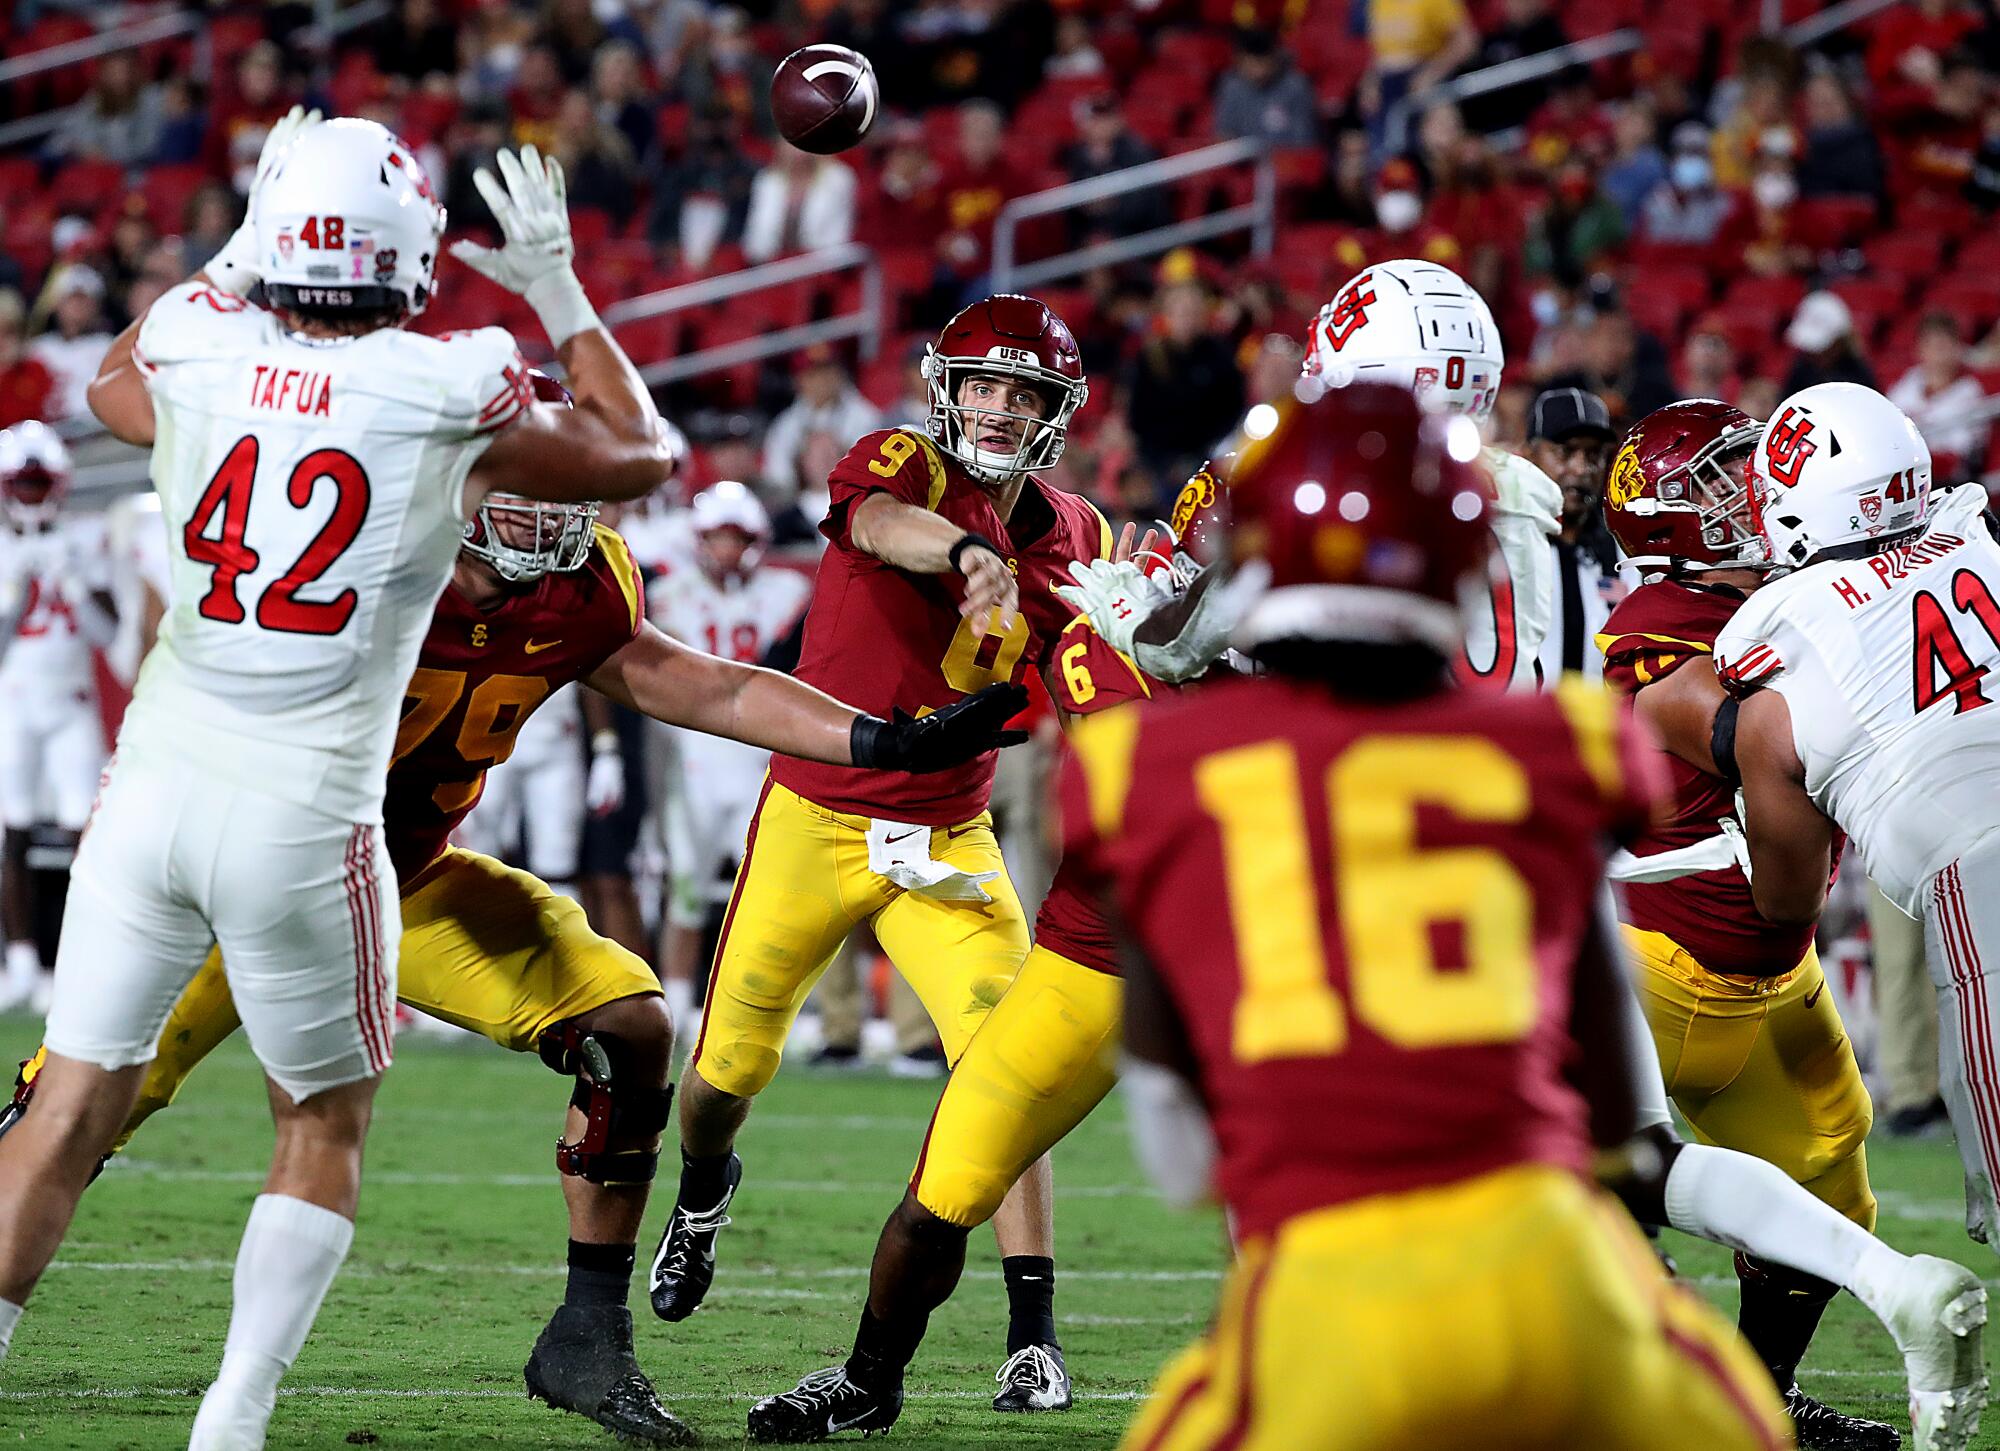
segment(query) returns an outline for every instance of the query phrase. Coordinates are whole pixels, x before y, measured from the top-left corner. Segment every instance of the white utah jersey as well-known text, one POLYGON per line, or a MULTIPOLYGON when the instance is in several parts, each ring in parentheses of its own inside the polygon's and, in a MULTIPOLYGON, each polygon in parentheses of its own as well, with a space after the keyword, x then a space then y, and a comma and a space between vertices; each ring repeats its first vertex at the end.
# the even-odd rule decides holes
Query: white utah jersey
POLYGON ((1913 542, 1861 560, 1817 562, 1762 587, 1738 610, 1717 639, 1717 673, 1738 689, 1764 684, 1785 696, 1809 795, 1852 838, 1872 879, 1908 914, 1917 916, 1923 890, 1933 875, 2000 829, 2000 552, 1979 514, 1986 502, 1982 486, 1965 484, 1935 504, 1928 527, 1913 542))
MULTIPOLYGON (((811 598, 812 582, 805 574, 780 566, 764 565, 740 581, 719 585, 698 564, 690 563, 655 580, 648 588, 648 615, 662 631, 689 645, 724 658, 754 664, 795 625, 811 598)), ((697 732, 679 731, 677 735, 683 771, 718 770, 761 771, 768 760, 768 752, 697 732)))
POLYGON ((111 591, 111 575, 101 520, 59 515, 53 528, 21 535, 0 523, 0 619, 13 618, 13 635, 0 659, 0 698, 24 699, 30 694, 94 692, 93 642, 83 623, 83 612, 94 608, 87 599, 76 596, 111 591))
POLYGON ((1560 532, 1561 488, 1532 462, 1495 445, 1483 449, 1480 459, 1493 483, 1494 497, 1490 523, 1498 548, 1483 596, 1471 608, 1467 622, 1465 658, 1472 675, 1515 689, 1537 688, 1537 660, 1553 617, 1556 582, 1549 538, 1560 532))
POLYGON ((192 282, 169 291, 150 309, 139 331, 134 358, 153 400, 157 428, 152 463, 171 559, 171 604, 140 676, 120 749, 161 741, 239 784, 360 822, 379 821, 383 783, 404 689, 461 540, 464 479, 497 430, 518 418, 532 403, 526 370, 508 333, 496 327, 435 339, 392 328, 339 340, 304 339, 287 332, 276 315, 192 282))

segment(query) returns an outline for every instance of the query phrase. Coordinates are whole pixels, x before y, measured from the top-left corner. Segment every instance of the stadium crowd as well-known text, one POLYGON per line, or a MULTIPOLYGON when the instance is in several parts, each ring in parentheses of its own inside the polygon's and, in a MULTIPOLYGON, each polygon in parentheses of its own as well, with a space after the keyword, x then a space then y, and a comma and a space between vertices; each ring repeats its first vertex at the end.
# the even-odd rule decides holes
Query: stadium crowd
MULTIPOLYGON (((382 121, 416 147, 462 235, 492 226, 471 177, 500 147, 534 143, 565 162, 585 282, 604 303, 853 239, 874 248, 886 285, 883 344, 870 360, 828 345, 674 386, 663 401, 693 441, 686 496, 724 478, 747 482, 769 515, 774 559, 811 567, 826 470, 859 433, 928 412, 920 349, 943 316, 990 286, 994 221, 1008 199, 1239 136, 1274 147, 1280 223, 1272 255, 1246 258, 1240 236, 1091 271, 1038 291, 1076 330, 1093 386, 1059 473, 1118 521, 1152 519, 1254 396, 1271 396, 1298 368, 1305 322, 1338 282, 1373 259, 1418 256, 1458 269, 1492 301, 1511 346, 1495 441, 1524 449, 1538 392, 1571 386, 1602 397, 1613 429, 1678 396, 1718 396, 1762 417, 1780 395, 1829 378, 1879 383, 1922 424, 1944 480, 2000 466, 1985 408, 2000 385, 2000 243, 1983 226, 2000 199, 2000 14, 1985 0, 1915 0, 1802 45, 1758 32, 1760 7, 1692 0, 1355 0, 751 0, 402 0, 367 24, 313 5, 211 5, 198 40, 171 39, 32 74, 0 89, 0 118, 63 111, 58 125, 0 157, 0 427, 31 417, 88 424, 81 391, 114 333, 230 235, 267 127, 297 100, 382 121), (767 88, 777 58, 809 39, 842 41, 873 57, 887 112, 865 145, 839 157, 809 157, 776 139, 767 88), (1453 77, 1628 26, 1644 35, 1638 50, 1453 100, 1453 77)), ((800 285, 618 330, 641 364, 856 306, 851 278, 800 285)), ((1214 174, 1096 202, 1020 232, 1029 257, 1132 235, 1248 198, 1248 174, 1214 174)), ((0 18, 0 47, 17 59, 161 8, 40 0, 0 18)), ((518 303, 453 261, 425 329, 517 320, 518 303)))

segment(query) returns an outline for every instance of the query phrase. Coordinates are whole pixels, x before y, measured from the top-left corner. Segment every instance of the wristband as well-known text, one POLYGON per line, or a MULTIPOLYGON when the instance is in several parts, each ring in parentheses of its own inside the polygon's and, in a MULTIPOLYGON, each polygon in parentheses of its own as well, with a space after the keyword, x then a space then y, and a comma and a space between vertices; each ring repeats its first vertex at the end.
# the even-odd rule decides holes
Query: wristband
POLYGON ((591 738, 591 750, 593 756, 620 754, 622 750, 620 738, 617 731, 609 726, 596 731, 591 738))
POLYGON ((867 713, 856 715, 850 729, 850 759, 853 767, 869 769, 888 769, 894 766, 892 744, 898 735, 892 723, 867 713))
POLYGON ((553 346, 559 348, 579 333, 604 326, 572 269, 564 266, 529 283, 521 295, 536 314, 553 346))
POLYGON ((962 553, 972 548, 980 548, 992 553, 1004 563, 1004 559, 997 547, 988 538, 968 530, 952 546, 948 553, 948 564, 953 572, 963 573, 960 563, 962 553))

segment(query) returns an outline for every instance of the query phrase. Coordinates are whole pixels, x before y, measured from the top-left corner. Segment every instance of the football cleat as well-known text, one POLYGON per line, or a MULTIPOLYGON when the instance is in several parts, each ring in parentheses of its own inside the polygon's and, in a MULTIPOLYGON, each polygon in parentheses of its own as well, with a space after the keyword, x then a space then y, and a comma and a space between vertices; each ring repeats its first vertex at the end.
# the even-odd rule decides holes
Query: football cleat
POLYGON ((1799 1451, 1899 1451, 1902 1439, 1894 1426, 1842 1413, 1807 1395, 1795 1384, 1784 1393, 1784 1406, 1793 1426, 1799 1451))
POLYGON ((689 1211, 676 1204, 657 1249, 649 1275, 649 1295, 655 1314, 672 1323, 683 1320, 702 1304, 715 1276, 715 1243, 720 1230, 732 1222, 726 1211, 742 1179, 742 1161, 732 1152, 727 1169, 727 1184, 719 1201, 706 1211, 689 1211))
POLYGON ((1987 1315, 1987 1293, 1974 1273, 1956 1263, 1930 1256, 1912 1256, 1909 1274, 1897 1285, 1895 1302, 1886 1309, 1884 1319, 1904 1357, 1909 1386, 1909 1401, 1916 1451, 1965 1451, 1977 1429, 1988 1389, 1982 1342, 1987 1315))
POLYGON ((662 1405, 653 1386, 635 1360, 631 1312, 622 1306, 582 1306, 560 1305, 537 1339, 523 1372, 529 1396, 557 1408, 584 1415, 628 1443, 649 1446, 684 1446, 695 1444, 695 1433, 662 1405))
POLYGON ((994 1411, 1020 1413, 1066 1410, 1072 1405, 1071 1385, 1060 1348, 1052 1346, 1030 1345, 1011 1355, 994 1377, 1003 1386, 992 1402, 994 1411))
POLYGON ((755 1402, 748 1415, 748 1438, 759 1443, 795 1444, 822 1441, 840 1432, 859 1431, 866 1435, 888 1431, 898 1417, 904 1400, 900 1379, 886 1392, 870 1388, 850 1378, 844 1364, 807 1375, 793 1390, 755 1402))

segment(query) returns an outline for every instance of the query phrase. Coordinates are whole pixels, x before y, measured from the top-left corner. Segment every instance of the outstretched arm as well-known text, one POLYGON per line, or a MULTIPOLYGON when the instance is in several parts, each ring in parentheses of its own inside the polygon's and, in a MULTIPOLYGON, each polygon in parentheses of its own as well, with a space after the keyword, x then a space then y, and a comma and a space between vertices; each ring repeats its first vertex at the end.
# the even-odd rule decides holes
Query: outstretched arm
POLYGON ((801 681, 773 671, 716 657, 678 643, 650 624, 643 624, 638 635, 585 680, 586 685, 654 719, 796 757, 836 765, 923 772, 945 769, 988 751, 1026 739, 1024 732, 1004 730, 1005 721, 1025 706, 1025 691, 1014 685, 990 686, 945 709, 916 720, 887 721, 853 708, 801 681))
POLYGON ((1018 607, 1016 579, 993 545, 933 512, 878 491, 853 505, 847 535, 856 548, 890 565, 916 573, 959 573, 966 581, 961 613, 970 623, 975 638, 985 635, 995 607, 1004 611, 1003 628, 1018 607))

